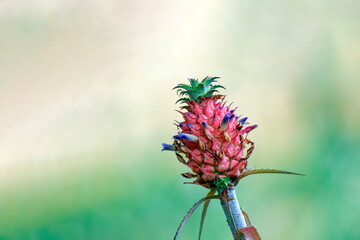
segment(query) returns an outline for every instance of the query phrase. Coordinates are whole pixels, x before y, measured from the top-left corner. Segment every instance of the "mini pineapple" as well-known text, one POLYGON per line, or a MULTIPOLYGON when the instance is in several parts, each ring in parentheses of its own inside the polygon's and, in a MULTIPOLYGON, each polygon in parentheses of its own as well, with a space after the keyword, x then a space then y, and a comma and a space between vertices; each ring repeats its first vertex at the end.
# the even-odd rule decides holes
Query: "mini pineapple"
POLYGON ((182 98, 177 101, 183 104, 179 113, 183 115, 184 121, 176 123, 180 131, 174 137, 174 145, 163 144, 163 150, 170 150, 175 151, 179 161, 191 168, 193 173, 187 173, 181 174, 187 178, 197 178, 192 184, 198 184, 210 189, 215 188, 219 190, 224 189, 234 184, 236 180, 244 170, 247 164, 247 160, 250 156, 254 148, 254 143, 248 139, 248 133, 257 127, 257 125, 248 125, 246 117, 235 116, 235 109, 230 109, 231 105, 226 105, 225 96, 216 94, 219 88, 225 88, 220 85, 212 85, 217 81, 218 77, 207 77, 200 81, 193 79, 189 79, 190 85, 180 84, 174 88, 182 98), (183 159, 183 154, 188 160, 183 159))
POLYGON ((228 225, 233 235, 234 239, 260 240, 261 239, 256 229, 251 224, 247 215, 240 207, 236 198, 235 187, 239 180, 250 175, 264 173, 277 173, 282 174, 303 175, 296 173, 287 171, 272 169, 246 169, 247 161, 254 149, 254 143, 248 139, 248 133, 258 126, 248 124, 247 117, 236 116, 235 113, 236 108, 231 109, 231 104, 228 106, 224 95, 217 94, 219 88, 225 88, 220 85, 212 85, 217 81, 218 77, 207 77, 199 82, 197 79, 189 79, 190 85, 180 84, 174 88, 181 98, 177 101, 183 104, 180 109, 179 113, 182 115, 184 120, 176 123, 179 130, 178 134, 174 136, 174 144, 162 144, 163 150, 174 151, 178 160, 182 163, 191 168, 192 172, 183 173, 182 176, 186 178, 196 178, 196 180, 189 183, 197 184, 210 189, 209 193, 192 207, 182 221, 175 235, 174 240, 177 239, 184 225, 196 208, 204 201, 204 205, 200 224, 199 239, 200 239, 208 205, 211 199, 219 199, 225 214, 228 225))

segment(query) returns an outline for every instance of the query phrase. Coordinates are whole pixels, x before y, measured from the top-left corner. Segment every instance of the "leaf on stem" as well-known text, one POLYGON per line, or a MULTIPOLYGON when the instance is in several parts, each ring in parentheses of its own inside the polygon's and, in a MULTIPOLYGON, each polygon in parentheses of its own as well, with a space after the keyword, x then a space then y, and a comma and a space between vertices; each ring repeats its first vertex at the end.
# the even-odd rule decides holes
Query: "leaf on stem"
MULTIPOLYGON (((211 199, 207 199, 209 200, 205 200, 202 213, 201 218, 200 226, 199 235, 198 239, 200 240, 201 238, 201 236, 203 228, 204 222, 206 215, 209 204, 211 199)), ((211 189, 209 193, 205 196, 207 197, 211 197, 212 196, 216 193, 216 189, 211 189)))
POLYGON ((252 226, 248 215, 245 211, 241 210, 244 217, 245 218, 246 226, 252 226))
POLYGON ((202 203, 203 202, 207 200, 214 199, 220 199, 220 196, 216 195, 217 196, 213 196, 205 197, 201 199, 193 205, 191 209, 188 212, 180 224, 174 237, 174 240, 176 240, 180 234, 184 226, 190 217, 193 213, 202 203))
POLYGON ((243 178, 250 175, 257 174, 262 174, 266 173, 275 174, 287 174, 294 175, 307 176, 304 174, 302 174, 294 172, 286 171, 282 170, 270 169, 254 169, 250 170, 247 170, 242 173, 235 181, 235 185, 243 178))
POLYGON ((257 231, 253 226, 248 226, 250 227, 246 227, 236 230, 234 238, 234 240, 261 240, 261 239, 257 231))

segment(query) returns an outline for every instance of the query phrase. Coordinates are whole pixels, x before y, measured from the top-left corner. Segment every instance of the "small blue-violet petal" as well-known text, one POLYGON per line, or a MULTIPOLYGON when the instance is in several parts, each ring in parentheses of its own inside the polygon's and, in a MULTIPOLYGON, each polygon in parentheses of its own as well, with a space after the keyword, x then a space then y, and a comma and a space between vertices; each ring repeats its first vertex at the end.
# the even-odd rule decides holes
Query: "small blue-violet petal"
POLYGON ((242 126, 246 121, 248 118, 249 117, 245 117, 245 118, 240 119, 240 121, 239 121, 242 126))
POLYGON ((175 146, 171 144, 162 143, 162 145, 163 149, 161 151, 167 150, 170 151, 175 151, 175 146))
POLYGON ((194 135, 185 133, 178 132, 178 135, 175 135, 174 138, 180 140, 185 140, 194 141, 198 140, 198 137, 194 135))
POLYGON ((223 131, 227 129, 229 121, 230 121, 231 117, 229 114, 230 113, 226 113, 224 117, 221 122, 220 126, 220 130, 223 131))
POLYGON ((184 140, 178 135, 173 136, 175 139, 180 140, 184 140))
POLYGON ((195 127, 191 124, 187 124, 188 127, 195 127))
POLYGON ((198 137, 194 135, 185 133, 178 132, 179 137, 180 136, 185 140, 194 141, 198 140, 198 137))
POLYGON ((202 121, 202 125, 203 127, 207 127, 209 125, 204 121, 202 121))

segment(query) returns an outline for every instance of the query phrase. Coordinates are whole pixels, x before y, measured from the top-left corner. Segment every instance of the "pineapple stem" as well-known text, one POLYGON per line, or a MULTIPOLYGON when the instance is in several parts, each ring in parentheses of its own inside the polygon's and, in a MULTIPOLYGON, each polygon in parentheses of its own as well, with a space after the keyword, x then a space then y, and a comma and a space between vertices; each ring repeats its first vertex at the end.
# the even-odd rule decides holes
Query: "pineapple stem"
POLYGON ((234 237, 235 235, 235 231, 242 228, 247 227, 245 218, 240 207, 237 199, 235 189, 236 188, 232 187, 226 189, 222 192, 221 205, 224 211, 227 221, 228 224, 233 235, 234 237))

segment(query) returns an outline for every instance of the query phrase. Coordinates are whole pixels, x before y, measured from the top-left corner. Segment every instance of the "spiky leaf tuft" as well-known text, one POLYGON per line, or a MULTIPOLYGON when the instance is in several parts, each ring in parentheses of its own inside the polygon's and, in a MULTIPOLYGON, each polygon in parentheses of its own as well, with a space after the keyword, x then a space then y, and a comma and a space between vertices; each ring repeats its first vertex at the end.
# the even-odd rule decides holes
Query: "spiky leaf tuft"
POLYGON ((207 76, 207 77, 200 81, 200 82, 196 79, 190 78, 188 79, 190 83, 189 85, 184 84, 180 84, 173 88, 173 90, 177 89, 177 93, 181 98, 175 103, 179 102, 184 103, 191 101, 189 100, 193 100, 199 102, 200 102, 202 98, 212 97, 211 96, 219 90, 215 90, 221 88, 225 89, 223 86, 219 85, 213 85, 213 83, 217 82, 218 77, 211 77, 207 76))

